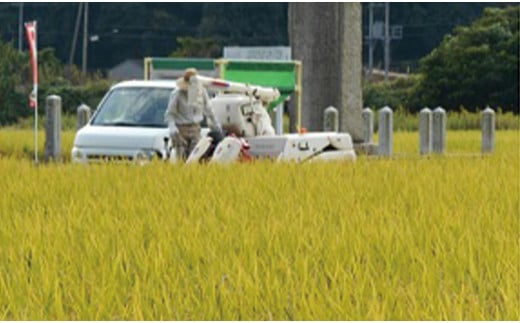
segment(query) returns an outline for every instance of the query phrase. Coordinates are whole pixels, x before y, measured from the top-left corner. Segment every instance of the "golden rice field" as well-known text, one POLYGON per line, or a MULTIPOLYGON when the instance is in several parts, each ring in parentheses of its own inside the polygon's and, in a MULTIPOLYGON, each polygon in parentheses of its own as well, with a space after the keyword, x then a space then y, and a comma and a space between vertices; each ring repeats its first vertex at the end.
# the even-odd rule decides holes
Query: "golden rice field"
MULTIPOLYGON (((489 156, 480 156, 480 132, 448 132, 448 155, 426 158, 417 156, 418 138, 416 133, 394 133, 396 157, 388 159, 359 158, 356 163, 273 164, 268 162, 227 166, 175 166, 158 162, 143 167, 125 164, 73 165, 66 163, 35 166, 31 163, 32 142, 31 131, 1 130, 0 136, 0 320, 520 320, 520 137, 518 131, 499 131, 496 135, 496 153, 489 156)), ((68 157, 73 135, 65 132, 62 145, 68 157)))

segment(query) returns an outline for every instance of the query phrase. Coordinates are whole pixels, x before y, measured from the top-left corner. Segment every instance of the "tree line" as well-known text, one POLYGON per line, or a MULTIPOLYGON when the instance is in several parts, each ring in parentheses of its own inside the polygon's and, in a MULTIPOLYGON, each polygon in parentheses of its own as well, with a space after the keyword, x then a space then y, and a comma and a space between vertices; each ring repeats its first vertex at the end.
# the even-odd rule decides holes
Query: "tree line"
MULTIPOLYGON (((88 26, 89 37, 88 50, 88 65, 90 69, 108 69, 126 59, 141 59, 146 56, 167 56, 178 49, 180 45, 178 39, 188 37, 209 39, 221 47, 226 46, 279 46, 288 44, 287 15, 288 3, 138 3, 89 3, 88 26)), ((449 33, 456 25, 467 25, 479 17, 487 6, 504 7, 507 3, 390 3, 390 25, 403 26, 403 39, 392 41, 392 61, 394 68, 405 66, 416 67, 420 58, 426 55, 441 42, 445 34, 449 33)), ((25 21, 37 19, 39 28, 39 46, 55 48, 57 57, 64 63, 68 62, 71 51, 79 3, 57 3, 23 3, 23 16, 25 21)), ((8 42, 13 41, 17 46, 20 3, 0 3, 0 38, 8 42)), ((368 3, 363 3, 363 33, 368 36, 368 3)), ((374 12, 374 21, 384 21, 384 10, 377 6, 374 12)), ((382 62, 382 45, 376 46, 375 61, 376 66, 382 62)), ((80 41, 74 56, 74 62, 79 65, 81 61, 80 41)), ((221 52, 210 51, 208 55, 221 55, 221 52)), ((78 36, 82 36, 82 24, 78 36)))
MULTIPOLYGON (((520 6, 513 6, 486 8, 481 17, 467 25, 454 28, 450 33, 444 36, 439 45, 418 61, 418 72, 405 79, 374 84, 365 83, 363 93, 365 105, 379 108, 385 105, 402 108, 409 111, 417 111, 426 105, 433 107, 440 105, 449 110, 468 110, 473 111, 483 108, 487 105, 507 111, 518 113, 519 101, 519 45, 520 6)), ((65 112, 73 112, 81 102, 94 107, 110 85, 110 81, 106 80, 98 73, 83 74, 74 66, 65 66, 59 52, 68 46, 44 47, 40 38, 39 66, 40 78, 40 101, 48 94, 62 95, 65 112)), ((28 51, 21 52, 17 50, 15 40, 0 39, 0 113, 0 125, 10 124, 32 113, 27 105, 31 85, 28 51)), ((222 35, 232 21, 219 21, 222 27, 216 28, 212 38, 204 46, 206 50, 220 44, 215 35, 222 35)), ((170 47, 166 50, 171 54, 182 55, 190 52, 182 46, 191 46, 189 37, 179 37, 181 45, 172 52, 170 47)), ((144 4, 135 3, 135 7, 122 5, 122 8, 138 8, 149 10, 144 4)), ((209 4, 198 4, 202 8, 209 11, 213 6, 209 4)), ((1 15, 4 4, 0 4, 0 24, 4 23, 1 15)), ((250 26, 251 37, 259 30, 250 26)), ((228 40, 240 36, 227 34, 228 40)), ((176 4, 180 8, 184 6, 191 7, 186 4, 176 4)), ((199 20, 209 19, 200 14, 199 20)), ((214 22, 208 21, 206 25, 211 26, 214 22)), ((155 13, 160 17, 162 10, 155 13)), ((48 4, 55 7, 62 4, 48 4)), ((219 6, 215 4, 214 10, 218 10, 219 6)), ((257 4, 259 9, 263 8, 261 4, 257 4)))
POLYGON ((519 112, 520 34, 520 7, 515 5, 504 8, 487 8, 481 17, 470 25, 456 27, 450 34, 445 35, 440 45, 419 61, 419 72, 407 78, 385 83, 369 84, 365 86, 364 99, 367 105, 378 107, 385 105, 400 106, 408 110, 417 111, 426 106, 435 107, 440 105, 450 110, 464 110, 475 111, 489 106, 507 111, 519 112))

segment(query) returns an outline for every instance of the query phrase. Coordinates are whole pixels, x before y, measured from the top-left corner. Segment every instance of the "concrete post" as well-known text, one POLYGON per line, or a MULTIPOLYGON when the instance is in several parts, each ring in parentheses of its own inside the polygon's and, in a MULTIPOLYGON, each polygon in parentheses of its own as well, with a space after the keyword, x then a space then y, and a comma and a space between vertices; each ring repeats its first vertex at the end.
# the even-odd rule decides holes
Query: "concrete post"
POLYGON ((432 113, 433 117, 432 126, 432 152, 442 154, 446 152, 446 123, 447 119, 445 110, 441 107, 437 107, 432 113))
POLYGON ((494 142, 495 132, 495 114, 494 110, 488 107, 482 112, 482 144, 481 151, 484 155, 484 153, 493 153, 495 144, 494 142))
POLYGON ((61 97, 55 95, 51 95, 46 98, 46 114, 45 137, 45 149, 44 156, 46 161, 59 161, 61 158, 61 119, 62 101, 61 97))
POLYGON ((90 119, 91 115, 91 111, 90 107, 84 104, 82 104, 77 108, 77 112, 78 122, 77 127, 78 131, 80 129, 87 124, 90 119))
POLYGON ((328 106, 324 111, 324 123, 323 128, 325 132, 338 132, 339 128, 339 114, 338 110, 334 107, 332 106, 328 106))
POLYGON ((420 111, 419 116, 419 129, 420 145, 419 150, 421 155, 431 154, 432 150, 432 110, 426 107, 420 111))
POLYGON ((374 125, 374 114, 372 110, 370 108, 366 107, 362 112, 363 128, 363 142, 366 143, 372 143, 373 141, 374 125))
MULTIPOLYGON (((351 134, 354 143, 361 143, 363 139, 361 113, 363 108, 362 91, 362 8, 360 3, 337 3, 309 2, 301 3, 291 2, 288 6, 288 23, 289 41, 293 59, 302 61, 303 65, 302 74, 302 112, 301 116, 302 126, 311 131, 321 131, 323 124, 323 111, 319 107, 326 107, 332 105, 339 110, 339 130, 351 134)), ((295 109, 290 109, 291 119, 295 118, 295 109)))
POLYGON ((379 137, 379 156, 391 156, 393 152, 393 112, 387 105, 383 109, 379 110, 379 123, 378 127, 379 127, 378 131, 379 137))
POLYGON ((282 103, 275 108, 276 112, 275 132, 278 135, 282 135, 283 133, 283 120, 284 104, 282 103))

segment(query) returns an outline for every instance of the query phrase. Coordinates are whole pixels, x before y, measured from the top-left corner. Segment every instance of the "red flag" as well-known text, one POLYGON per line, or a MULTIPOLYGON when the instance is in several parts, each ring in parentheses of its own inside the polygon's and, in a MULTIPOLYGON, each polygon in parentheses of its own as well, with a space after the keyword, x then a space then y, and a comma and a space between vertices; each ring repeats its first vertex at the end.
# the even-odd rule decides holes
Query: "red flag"
POLYGON ((30 55, 30 60, 32 69, 33 79, 33 84, 34 88, 29 97, 31 107, 34 108, 37 106, 37 96, 38 74, 37 49, 37 41, 36 24, 36 20, 31 22, 25 23, 25 27, 28 41, 29 45, 30 55))

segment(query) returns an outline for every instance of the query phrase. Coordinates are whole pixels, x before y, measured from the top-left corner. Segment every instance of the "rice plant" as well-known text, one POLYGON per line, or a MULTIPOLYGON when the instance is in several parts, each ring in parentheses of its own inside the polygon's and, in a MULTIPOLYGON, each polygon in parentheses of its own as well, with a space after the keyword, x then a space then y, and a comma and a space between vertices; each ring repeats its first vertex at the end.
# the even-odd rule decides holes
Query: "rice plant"
MULTIPOLYGON (((520 320, 519 228, 520 192, 520 139, 517 131, 498 131, 495 155, 479 155, 479 131, 448 133, 448 156, 420 157, 417 153, 418 137, 412 133, 395 133, 395 157, 382 159, 360 157, 356 163, 338 162, 301 164, 260 162, 227 166, 209 165, 183 166, 157 162, 143 166, 120 164, 74 165, 67 163, 35 165, 13 142, 13 155, 3 152, 0 161, 0 319, 7 320, 520 320)), ((12 131, 8 137, 31 145, 30 131, 26 139, 12 131)), ((0 148, 8 147, 8 140, 1 137, 0 148)))

